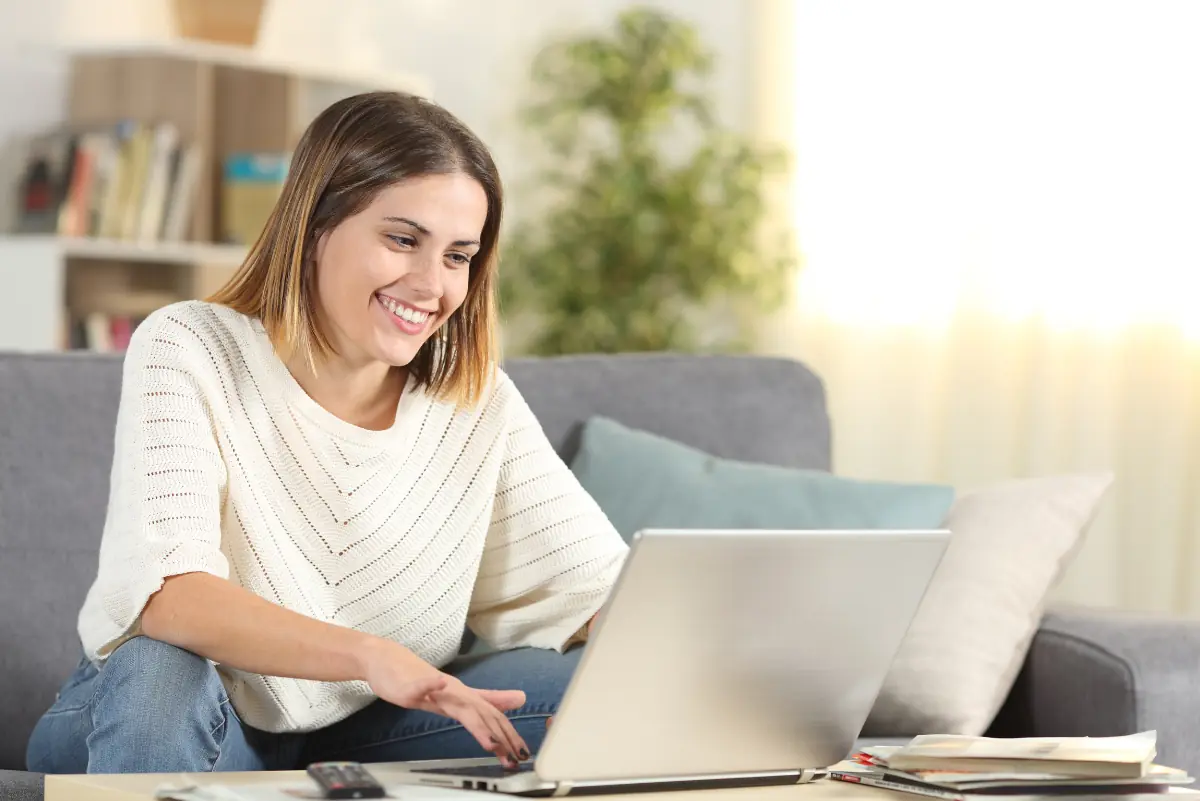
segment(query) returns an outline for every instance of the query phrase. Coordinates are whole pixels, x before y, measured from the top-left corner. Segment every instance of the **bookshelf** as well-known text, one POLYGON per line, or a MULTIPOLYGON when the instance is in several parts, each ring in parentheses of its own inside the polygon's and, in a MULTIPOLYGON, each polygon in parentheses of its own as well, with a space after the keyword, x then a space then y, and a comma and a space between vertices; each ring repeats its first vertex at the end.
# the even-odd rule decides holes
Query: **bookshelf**
MULTIPOLYGON (((353 70, 337 64, 287 60, 245 47, 179 39, 171 40, 66 43, 60 47, 68 64, 62 135, 71 140, 71 164, 80 153, 118 153, 98 163, 121 165, 112 172, 143 188, 123 195, 125 205, 118 207, 102 188, 74 191, 63 186, 61 204, 44 231, 24 218, 14 221, 14 231, 0 234, 0 350, 53 351, 71 348, 120 349, 131 325, 158 307, 174 301, 206 296, 241 264, 255 226, 223 224, 222 209, 229 201, 224 182, 226 161, 234 157, 287 156, 311 119, 329 104, 344 96, 375 89, 403 90, 429 96, 429 85, 417 75, 353 70), (125 132, 96 152, 95 136, 117 130, 125 132), (131 143, 144 130, 143 156, 129 156, 131 143), (143 160, 138 168, 127 170, 129 158, 143 160), (112 337, 100 331, 112 323, 112 337)), ((21 176, 5 176, 17 190, 21 176)))
POLYGON ((209 265, 228 268, 235 268, 240 265, 248 249, 238 245, 227 245, 185 241, 148 243, 103 238, 31 235, 0 237, 0 247, 11 241, 41 243, 50 245, 57 249, 61 258, 65 258, 170 265, 209 265))
POLYGON ((159 56, 247 71, 279 75, 310 82, 388 90, 405 91, 428 96, 431 89, 427 81, 417 74, 349 69, 334 63, 307 63, 286 59, 250 48, 181 38, 175 39, 91 42, 85 41, 64 43, 63 51, 70 56, 159 56))
POLYGON ((206 296, 224 281, 243 260, 245 247, 191 242, 146 244, 98 239, 32 235, 0 235, 0 350, 55 351, 71 348, 71 320, 95 320, 95 315, 136 319, 176 300, 206 296))

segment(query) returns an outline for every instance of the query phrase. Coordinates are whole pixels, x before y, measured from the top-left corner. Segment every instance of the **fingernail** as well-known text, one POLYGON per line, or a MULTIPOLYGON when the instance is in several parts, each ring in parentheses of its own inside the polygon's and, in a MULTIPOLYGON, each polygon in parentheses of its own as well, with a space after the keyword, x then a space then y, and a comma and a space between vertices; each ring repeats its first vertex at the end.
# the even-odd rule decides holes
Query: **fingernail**
POLYGON ((521 758, 526 760, 530 758, 530 753, 526 748, 522 748, 520 752, 521 758))

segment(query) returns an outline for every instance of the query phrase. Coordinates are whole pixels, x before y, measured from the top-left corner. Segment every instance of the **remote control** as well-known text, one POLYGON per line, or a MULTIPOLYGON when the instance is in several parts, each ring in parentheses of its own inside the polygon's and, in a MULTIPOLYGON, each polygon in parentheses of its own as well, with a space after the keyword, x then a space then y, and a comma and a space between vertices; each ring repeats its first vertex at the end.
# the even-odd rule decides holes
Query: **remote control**
POLYGON ((308 766, 307 773, 320 787, 325 799, 357 799, 382 798, 386 795, 384 787, 358 762, 316 762, 308 766))

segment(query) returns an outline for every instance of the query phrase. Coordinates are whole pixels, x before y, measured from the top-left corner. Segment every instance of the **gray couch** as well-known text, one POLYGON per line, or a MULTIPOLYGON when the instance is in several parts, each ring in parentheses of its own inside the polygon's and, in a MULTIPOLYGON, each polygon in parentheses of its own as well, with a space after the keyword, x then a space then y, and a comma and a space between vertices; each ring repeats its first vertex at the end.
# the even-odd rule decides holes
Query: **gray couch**
MULTIPOLYGON (((80 655, 75 628, 76 613, 94 573, 104 512, 120 379, 119 358, 87 355, 0 355, 0 799, 41 798, 40 776, 21 772, 28 732, 80 655)), ((563 455, 570 458, 579 423, 595 413, 674 438, 722 456, 790 466, 830 469, 830 433, 821 381, 799 363, 771 359, 650 355, 513 361, 507 368, 563 455)), ((1200 664, 1200 624, 1096 612, 1057 611, 1046 618, 1016 686, 992 730, 997 735, 1110 735, 1152 728, 1160 731, 1160 760, 1200 773, 1200 692, 1192 687, 1200 664)))

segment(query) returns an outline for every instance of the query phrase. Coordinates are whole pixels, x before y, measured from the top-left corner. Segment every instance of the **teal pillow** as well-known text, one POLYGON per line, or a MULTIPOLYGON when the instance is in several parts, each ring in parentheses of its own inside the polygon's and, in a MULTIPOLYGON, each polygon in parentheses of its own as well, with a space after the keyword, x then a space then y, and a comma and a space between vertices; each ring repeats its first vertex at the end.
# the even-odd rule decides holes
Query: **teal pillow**
POLYGON ((939 485, 890 483, 843 478, 822 471, 795 469, 719 458, 674 441, 647 432, 631 429, 605 417, 593 417, 584 424, 579 451, 570 464, 572 471, 626 540, 642 528, 847 529, 928 529, 941 527, 955 497, 953 488, 939 485))

